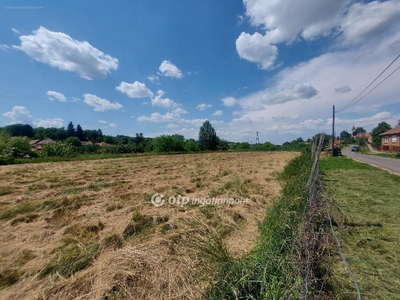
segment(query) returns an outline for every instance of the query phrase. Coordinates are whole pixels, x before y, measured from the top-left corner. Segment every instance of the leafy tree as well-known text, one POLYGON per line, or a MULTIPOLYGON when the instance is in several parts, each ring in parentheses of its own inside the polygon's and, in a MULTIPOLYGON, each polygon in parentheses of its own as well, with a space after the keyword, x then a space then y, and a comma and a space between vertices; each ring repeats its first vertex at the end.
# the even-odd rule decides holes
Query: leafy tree
POLYGON ((144 141, 143 133, 137 134, 139 133, 136 133, 135 142, 136 145, 138 145, 142 142, 144 141))
POLYGON ((345 130, 343 130, 340 134, 340 138, 346 140, 350 138, 351 136, 351 134, 345 130))
POLYGON ((354 130, 356 131, 353 131, 353 136, 355 136, 360 133, 366 133, 366 130, 362 127, 358 127, 354 130))
POLYGON ((81 145, 81 140, 80 142, 79 138, 75 137, 70 137, 66 139, 64 143, 67 145, 72 145, 74 147, 80 147, 81 145))
POLYGON ((103 134, 100 128, 99 130, 98 128, 97 133, 98 135, 97 140, 98 142, 102 142, 103 140, 103 134))
POLYGON ((199 151, 199 147, 197 142, 193 139, 188 139, 190 140, 186 140, 185 143, 184 147, 186 151, 191 152, 199 151))
POLYGON ((218 138, 217 141, 217 149, 220 150, 224 151, 229 150, 229 146, 228 141, 221 139, 218 138))
POLYGON ((31 153, 31 147, 29 143, 29 139, 26 137, 22 137, 18 136, 16 137, 12 137, 7 141, 6 146, 4 151, 6 156, 17 157, 22 157, 31 153))
POLYGON ((240 142, 242 143, 238 143, 235 148, 235 149, 240 150, 248 150, 252 147, 251 146, 248 142, 240 142))
POLYGON ((215 150, 217 149, 218 139, 215 130, 209 121, 207 119, 200 128, 199 133, 199 146, 200 150, 215 150))
POLYGON ((390 125, 384 121, 378 124, 377 127, 373 128, 371 134, 374 146, 381 146, 381 137, 379 136, 380 134, 389 130, 392 129, 390 125))
POLYGON ((67 125, 67 129, 68 137, 71 137, 75 136, 75 128, 72 122, 69 122, 68 127, 67 125))
POLYGON ((157 152, 172 152, 185 151, 185 145, 183 139, 182 141, 183 136, 177 135, 162 135, 156 138, 155 138, 153 142, 154 146, 154 151, 157 152))
POLYGON ((32 138, 35 134, 34 130, 31 125, 27 124, 11 124, 13 125, 8 125, 4 127, 4 131, 12 137, 15 136, 25 136, 29 138, 32 138))
POLYGON ((81 141, 85 140, 84 139, 84 135, 82 127, 78 124, 76 130, 76 137, 81 141))

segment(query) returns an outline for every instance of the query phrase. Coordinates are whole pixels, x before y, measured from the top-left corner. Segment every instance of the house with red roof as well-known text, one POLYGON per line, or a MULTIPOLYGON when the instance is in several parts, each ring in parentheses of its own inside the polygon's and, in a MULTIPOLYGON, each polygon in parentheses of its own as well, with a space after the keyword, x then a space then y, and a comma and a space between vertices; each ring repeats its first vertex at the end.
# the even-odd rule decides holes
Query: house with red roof
POLYGON ((400 125, 398 125, 398 126, 385 132, 380 134, 380 136, 382 140, 381 151, 396 152, 400 152, 400 125))

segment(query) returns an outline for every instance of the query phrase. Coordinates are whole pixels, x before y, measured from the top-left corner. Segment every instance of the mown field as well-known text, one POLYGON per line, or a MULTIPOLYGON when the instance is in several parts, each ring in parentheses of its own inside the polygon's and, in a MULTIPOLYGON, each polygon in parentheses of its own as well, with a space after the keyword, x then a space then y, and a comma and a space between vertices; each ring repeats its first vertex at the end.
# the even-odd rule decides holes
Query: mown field
POLYGON ((223 247, 233 258, 242 256, 252 249, 259 234, 258 223, 262 221, 269 206, 279 195, 282 187, 277 175, 298 153, 245 152, 241 153, 217 153, 174 155, 142 156, 114 159, 0 166, 0 299, 123 299, 127 298, 144 299, 190 299, 199 298, 212 280, 212 273, 206 271, 211 256, 202 254, 213 245, 212 236, 222 237, 223 247), (150 201, 153 193, 161 193, 167 201, 168 197, 182 195, 190 198, 249 198, 248 204, 226 205, 174 205, 167 202, 161 207, 154 207, 150 201))
MULTIPOLYGON (((400 285, 399 275, 400 271, 400 227, 399 223, 400 209, 400 176, 391 174, 386 171, 342 157, 320 159, 327 196, 338 206, 332 206, 332 211, 336 222, 335 231, 341 241, 344 254, 358 282, 363 299, 400 299, 399 289, 400 285)), ((353 282, 340 257, 337 256, 331 268, 332 272, 329 281, 330 292, 333 299, 357 299, 357 293, 353 282)))

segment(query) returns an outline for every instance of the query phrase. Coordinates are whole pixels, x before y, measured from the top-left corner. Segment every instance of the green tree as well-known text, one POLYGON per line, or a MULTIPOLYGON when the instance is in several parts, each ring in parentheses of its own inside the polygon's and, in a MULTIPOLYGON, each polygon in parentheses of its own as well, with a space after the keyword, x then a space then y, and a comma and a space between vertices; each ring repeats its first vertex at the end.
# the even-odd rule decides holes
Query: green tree
POLYGON ((13 125, 8 125, 4 127, 4 131, 12 137, 15 136, 25 136, 29 138, 32 138, 35 134, 34 130, 31 125, 27 124, 11 124, 13 125))
POLYGON ((67 129, 68 137, 76 136, 75 135, 75 128, 72 122, 69 122, 68 127, 67 125, 67 129))
POLYGON ((12 137, 8 140, 6 144, 5 151, 6 156, 17 157, 22 157, 31 153, 31 147, 29 143, 29 139, 26 137, 22 137, 18 136, 16 137, 12 137))
POLYGON ((218 138, 216 134, 215 130, 209 121, 207 119, 200 128, 199 133, 199 146, 200 150, 216 150, 217 148, 218 142, 218 138))
POLYGON ((153 142, 154 146, 154 151, 157 152, 174 152, 185 151, 185 145, 183 140, 183 136, 177 135, 162 135, 156 138, 155 138, 153 142))
POLYGON ((353 133, 353 136, 355 136, 360 133, 366 133, 366 130, 362 127, 357 127, 353 133))
POLYGON ((242 143, 238 143, 235 148, 237 150, 250 150, 251 146, 248 142, 240 142, 242 143))
POLYGON ((76 137, 81 141, 85 140, 84 139, 84 135, 82 127, 78 124, 76 130, 76 137))
POLYGON ((340 134, 340 138, 346 140, 350 138, 351 136, 351 134, 345 130, 343 130, 340 134))
POLYGON ((66 139, 64 143, 66 145, 70 145, 74 147, 80 147, 81 145, 81 141, 76 137, 70 137, 66 139))
POLYGON ((381 137, 379 136, 380 134, 389 130, 393 128, 389 125, 389 124, 384 121, 378 124, 377 127, 373 128, 371 134, 374 146, 381 146, 381 137))
POLYGON ((197 142, 193 139, 189 139, 185 141, 185 145, 184 146, 186 151, 191 152, 199 151, 199 147, 197 142))
POLYGON ((224 151, 229 150, 229 146, 228 141, 227 141, 223 139, 219 139, 218 137, 217 142, 217 149, 220 150, 224 151))

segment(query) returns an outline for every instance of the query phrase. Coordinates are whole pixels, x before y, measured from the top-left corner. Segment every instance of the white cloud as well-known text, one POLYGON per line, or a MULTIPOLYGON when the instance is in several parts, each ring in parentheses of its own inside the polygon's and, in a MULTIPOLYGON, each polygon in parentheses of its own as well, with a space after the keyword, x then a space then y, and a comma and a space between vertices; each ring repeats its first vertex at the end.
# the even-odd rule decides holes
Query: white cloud
POLYGON ((108 124, 108 122, 104 120, 99 120, 98 122, 102 124, 108 124))
POLYGON ((222 116, 223 115, 223 111, 219 110, 216 111, 211 115, 216 116, 222 116))
POLYGON ((163 115, 157 112, 151 114, 150 117, 142 116, 138 117, 138 121, 142 122, 146 122, 165 123, 163 122, 171 123, 183 121, 181 119, 181 115, 183 114, 187 114, 188 112, 178 107, 168 112, 163 115))
POLYGON ((156 96, 151 100, 152 106, 155 106, 167 108, 175 108, 180 106, 181 105, 172 100, 168 98, 162 98, 163 95, 165 95, 165 92, 161 90, 160 89, 157 93, 157 96, 156 96))
POLYGON ((57 100, 61 102, 65 102, 66 101, 66 97, 61 93, 53 91, 47 91, 47 93, 46 93, 51 101, 57 100))
POLYGON ((117 110, 122 108, 123 106, 117 102, 112 103, 108 100, 100 98, 95 95, 89 94, 85 94, 83 95, 84 99, 84 102, 90 106, 94 107, 94 111, 101 112, 103 112, 109 110, 117 110))
POLYGON ((0 44, 0 49, 5 51, 10 49, 10 47, 8 45, 4 44, 0 44))
POLYGON ((16 34, 20 34, 20 31, 14 28, 11 28, 12 31, 16 34))
POLYGON ((182 76, 182 71, 180 70, 172 63, 170 61, 164 60, 159 67, 160 74, 167 77, 177 78, 181 78, 183 75, 182 76))
POLYGON ((60 69, 72 72, 76 72, 80 77, 91 80, 96 77, 103 77, 118 68, 118 59, 112 57, 93 47, 86 41, 78 41, 73 39, 68 35, 64 33, 51 31, 41 26, 38 30, 34 31, 32 35, 28 35, 20 36, 21 45, 13 47, 23 51, 36 61, 41 62, 60 69))
POLYGON ((269 39, 267 35, 264 36, 257 32, 252 35, 242 32, 236 41, 236 48, 240 58, 245 59, 249 61, 257 63, 259 68, 267 70, 272 68, 276 59, 278 55, 278 48, 274 45, 271 44, 269 39))
POLYGON ((111 122, 111 123, 108 124, 108 127, 113 128, 117 127, 117 124, 111 122))
POLYGON ((3 116, 10 118, 10 124, 25 123, 31 123, 32 116, 31 116, 29 111, 27 110, 25 106, 14 106, 12 110, 8 112, 3 113, 3 116))
POLYGON ((339 88, 335 88, 335 92, 342 93, 346 93, 351 91, 351 88, 346 85, 344 86, 339 88))
POLYGON ((140 98, 153 97, 154 94, 148 89, 144 83, 141 83, 137 81, 133 82, 135 83, 130 84, 130 83, 123 82, 122 81, 120 85, 116 87, 116 91, 117 90, 127 95, 131 98, 140 98))
POLYGON ((154 75, 150 75, 152 76, 148 76, 147 79, 153 83, 158 82, 159 81, 159 77, 154 75))
POLYGON ((321 1, 317 0, 305 0, 301 1, 293 0, 280 1, 260 0, 244 0, 247 15, 250 19, 252 25, 256 27, 261 26, 271 36, 270 41, 275 44, 286 41, 291 42, 295 40, 299 35, 306 39, 328 34, 333 28, 340 24, 342 16, 345 12, 350 0, 321 1))
POLYGON ((58 128, 63 127, 63 119, 59 118, 55 118, 51 119, 45 119, 47 120, 41 119, 35 119, 35 121, 33 121, 33 124, 38 127, 42 127, 49 128, 53 127, 58 128))
POLYGON ((229 107, 235 106, 237 104, 237 100, 233 97, 225 97, 227 98, 223 98, 222 101, 224 106, 229 107))
POLYGON ((281 91, 280 90, 276 91, 271 91, 260 97, 263 104, 269 105, 273 104, 286 102, 294 100, 303 99, 309 99, 316 95, 317 95, 317 91, 312 85, 308 84, 296 84, 293 88, 281 91))
POLYGON ((362 3, 355 3, 350 7, 348 12, 344 18, 344 21, 341 25, 347 43, 353 44, 368 41, 374 41, 377 36, 386 35, 390 35, 399 28, 400 20, 400 1, 388 1, 382 2, 375 1, 366 4, 362 3))
POLYGON ((213 105, 209 104, 202 103, 200 104, 195 108, 201 111, 203 111, 207 109, 208 108, 213 107, 211 106, 213 105))
POLYGON ((252 34, 242 32, 236 41, 236 50, 241 58, 257 63, 261 69, 269 70, 275 68, 278 55, 278 45, 288 44, 304 40, 312 40, 322 36, 339 37, 338 42, 343 41, 346 46, 368 42, 377 44, 376 39, 380 40, 384 36, 389 37, 397 34, 400 21, 400 1, 373 1, 369 3, 359 3, 349 0, 324 1, 316 0, 305 0, 301 1, 295 0, 278 1, 264 0, 243 0, 246 8, 246 14, 252 26, 265 32, 256 32, 252 34))

